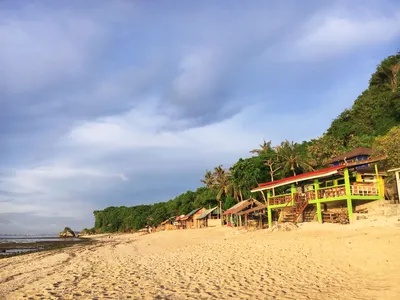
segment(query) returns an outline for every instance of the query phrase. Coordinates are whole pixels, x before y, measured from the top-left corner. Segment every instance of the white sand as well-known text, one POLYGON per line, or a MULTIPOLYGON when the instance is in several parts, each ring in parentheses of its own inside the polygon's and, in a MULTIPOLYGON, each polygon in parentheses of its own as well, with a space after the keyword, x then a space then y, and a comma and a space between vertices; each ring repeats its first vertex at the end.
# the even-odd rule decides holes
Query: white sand
POLYGON ((288 232, 270 232, 266 230, 251 232, 245 232, 229 228, 223 228, 162 232, 141 236, 136 234, 116 235, 110 239, 102 237, 96 246, 76 246, 66 249, 25 255, 0 260, 0 299, 105 299, 307 299, 400 299, 400 228, 397 219, 389 222, 385 220, 358 222, 354 225, 304 224, 299 230, 288 232))

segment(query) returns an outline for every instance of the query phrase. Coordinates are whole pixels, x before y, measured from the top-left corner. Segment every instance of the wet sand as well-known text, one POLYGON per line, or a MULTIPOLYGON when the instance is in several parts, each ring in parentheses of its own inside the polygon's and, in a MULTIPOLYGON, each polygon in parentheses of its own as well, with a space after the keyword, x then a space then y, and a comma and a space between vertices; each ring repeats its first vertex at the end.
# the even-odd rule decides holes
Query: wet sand
POLYGON ((159 232, 146 235, 128 234, 97 238, 99 243, 91 245, 78 245, 64 249, 29 254, 0 260, 0 299, 102 299, 400 299, 400 223, 397 219, 390 222, 359 222, 353 225, 313 224, 302 225, 299 230, 287 232, 271 232, 267 230, 248 232, 230 228, 214 228, 194 230, 159 232))
POLYGON ((0 243, 0 259, 17 255, 19 255, 30 252, 45 251, 64 248, 79 244, 86 244, 94 242, 86 239, 77 239, 55 239, 51 241, 26 242, 14 242, 0 243))

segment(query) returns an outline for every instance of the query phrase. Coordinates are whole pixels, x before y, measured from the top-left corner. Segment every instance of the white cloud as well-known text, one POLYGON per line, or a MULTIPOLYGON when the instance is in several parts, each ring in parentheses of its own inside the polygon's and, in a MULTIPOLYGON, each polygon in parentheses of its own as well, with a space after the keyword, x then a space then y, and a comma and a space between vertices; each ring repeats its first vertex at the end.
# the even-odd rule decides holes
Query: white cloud
POLYGON ((95 54, 100 43, 104 37, 104 30, 94 21, 76 14, 71 14, 65 11, 51 12, 40 7, 36 8, 29 7, 21 14, 10 14, 6 12, 0 13, 0 85, 3 90, 15 93, 19 93, 36 91, 62 78, 69 77, 77 77, 84 72, 89 65, 90 60, 95 54))
POLYGON ((336 11, 315 15, 302 27, 296 33, 299 38, 295 37, 293 42, 284 53, 285 57, 291 60, 300 60, 304 59, 317 60, 325 60, 335 55, 356 49, 380 44, 400 38, 400 13, 388 16, 365 14, 362 9, 356 13, 353 10, 351 14, 342 10, 336 11))

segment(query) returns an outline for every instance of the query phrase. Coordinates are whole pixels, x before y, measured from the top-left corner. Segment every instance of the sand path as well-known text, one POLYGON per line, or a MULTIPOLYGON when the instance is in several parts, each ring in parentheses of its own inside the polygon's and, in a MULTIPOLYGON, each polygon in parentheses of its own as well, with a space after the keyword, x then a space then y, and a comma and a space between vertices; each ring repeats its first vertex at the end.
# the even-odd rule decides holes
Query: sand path
POLYGON ((102 238, 97 245, 76 246, 67 249, 32 254, 0 260, 0 299, 400 299, 400 227, 363 227, 334 225, 330 226, 309 224, 296 231, 286 232, 276 232, 260 231, 243 233, 235 229, 225 228, 162 232, 141 236, 132 234, 102 238))

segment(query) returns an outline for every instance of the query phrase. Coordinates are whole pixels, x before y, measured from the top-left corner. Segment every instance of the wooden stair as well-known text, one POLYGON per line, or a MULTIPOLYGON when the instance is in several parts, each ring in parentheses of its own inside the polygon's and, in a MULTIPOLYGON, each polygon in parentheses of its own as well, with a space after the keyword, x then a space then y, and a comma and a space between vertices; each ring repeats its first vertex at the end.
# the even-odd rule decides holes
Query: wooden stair
MULTIPOLYGON (((306 197, 302 197, 298 195, 295 195, 295 201, 293 206, 286 206, 286 207, 282 209, 282 217, 280 221, 281 222, 289 222, 296 223, 308 205, 308 201, 306 197)), ((289 201, 287 205, 291 203, 289 201)))

